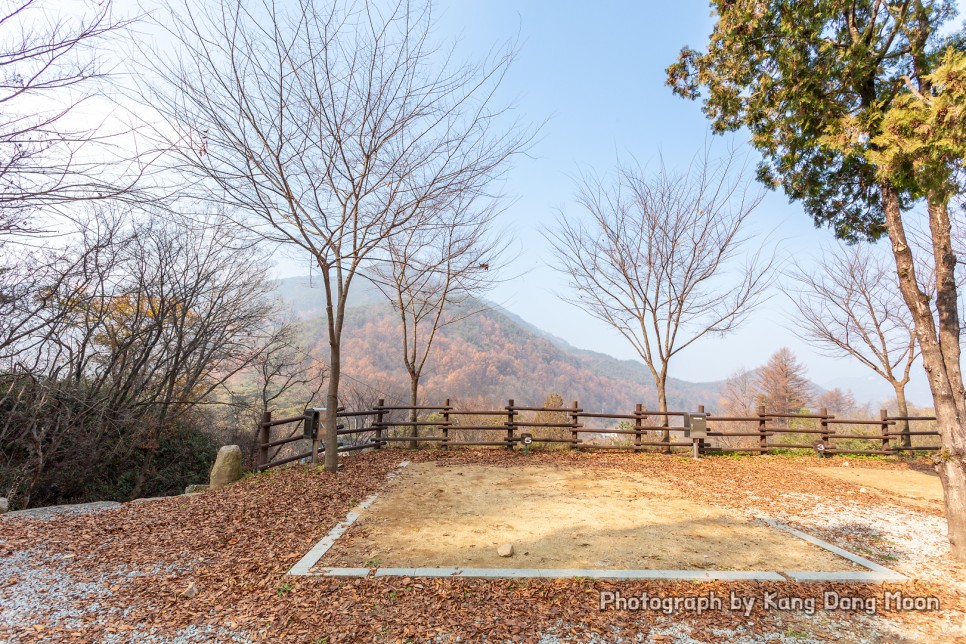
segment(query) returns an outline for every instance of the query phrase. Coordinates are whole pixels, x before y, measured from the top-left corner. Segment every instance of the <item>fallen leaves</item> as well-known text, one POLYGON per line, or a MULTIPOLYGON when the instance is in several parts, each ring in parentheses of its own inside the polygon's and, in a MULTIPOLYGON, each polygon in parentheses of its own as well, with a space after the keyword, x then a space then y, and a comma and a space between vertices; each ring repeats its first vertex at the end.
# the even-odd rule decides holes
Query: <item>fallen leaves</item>
MULTIPOLYGON (((460 638, 464 641, 533 641, 539 631, 583 641, 595 633, 607 640, 618 628, 627 637, 672 623, 660 613, 598 610, 598 592, 618 589, 626 596, 644 593, 667 596, 739 593, 757 597, 769 591, 820 598, 825 590, 871 596, 899 587, 907 594, 939 594, 943 600, 942 619, 963 620, 963 598, 947 587, 920 582, 897 586, 826 584, 691 582, 613 582, 583 579, 534 579, 522 580, 377 578, 341 579, 285 577, 285 572, 361 499, 379 490, 400 460, 437 460, 443 464, 481 463, 499 467, 543 463, 561 467, 612 468, 641 471, 706 502, 767 513, 843 494, 843 484, 807 472, 796 459, 778 457, 716 458, 695 462, 675 456, 554 452, 524 455, 506 450, 382 451, 345 458, 345 469, 335 477, 301 465, 247 477, 240 483, 221 490, 126 506, 102 513, 43 521, 26 519, 0 521, 0 539, 6 552, 35 549, 41 543, 77 583, 88 582, 110 588, 111 594, 93 599, 63 598, 83 605, 96 601, 99 609, 82 614, 80 626, 57 635, 95 641, 110 632, 141 632, 154 626, 167 635, 187 626, 209 625, 260 640, 395 641, 460 638)), ((796 629, 811 632, 815 624, 798 625, 796 615, 768 613, 757 607, 748 617, 734 612, 676 614, 672 620, 689 625, 695 638, 720 639, 712 629, 730 629, 748 636, 796 629)), ((60 625, 52 619, 52 614, 34 616, 34 623, 15 629, 0 627, 0 640, 47 640, 60 625)), ((874 505, 885 498, 875 490, 856 496, 853 502, 874 505)), ((17 592, 14 578, 2 592, 17 592)), ((926 622, 939 616, 921 615, 926 622)))

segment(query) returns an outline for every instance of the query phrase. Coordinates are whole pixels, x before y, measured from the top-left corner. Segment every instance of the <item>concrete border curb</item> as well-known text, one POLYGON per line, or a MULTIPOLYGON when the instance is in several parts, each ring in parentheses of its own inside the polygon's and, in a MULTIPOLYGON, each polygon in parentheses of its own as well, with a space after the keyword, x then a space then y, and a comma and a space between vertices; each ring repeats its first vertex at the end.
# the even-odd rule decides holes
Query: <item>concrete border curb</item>
POLYGON ((785 574, 795 581, 893 581, 899 582, 909 581, 909 578, 870 560, 845 550, 832 544, 772 519, 761 519, 767 524, 773 528, 787 532, 801 539, 831 552, 853 563, 869 570, 869 572, 857 572, 853 571, 829 572, 786 571, 785 574))
MULTIPOLYGON (((287 574, 295 576, 303 576, 312 575, 311 569, 326 553, 354 522, 358 519, 362 512, 373 504, 377 498, 377 493, 368 497, 351 510, 345 519, 330 530, 330 532, 317 543, 302 559, 297 562, 287 574)), ((403 461, 398 466, 387 478, 391 481, 401 469, 409 465, 410 461, 403 461)), ((351 571, 359 569, 344 569, 334 569, 351 571)), ((342 575, 343 576, 360 576, 355 574, 342 575)))

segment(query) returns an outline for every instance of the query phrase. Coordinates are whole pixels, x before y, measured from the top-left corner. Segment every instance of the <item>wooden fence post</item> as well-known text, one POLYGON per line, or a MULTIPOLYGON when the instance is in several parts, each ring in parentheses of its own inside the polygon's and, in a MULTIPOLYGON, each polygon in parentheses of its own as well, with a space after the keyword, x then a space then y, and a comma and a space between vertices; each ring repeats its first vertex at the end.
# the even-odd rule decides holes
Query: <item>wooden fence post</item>
POLYGON ((272 412, 270 410, 263 412, 262 421, 259 428, 257 439, 255 462, 255 471, 259 470, 268 463, 268 449, 267 445, 270 441, 272 412))
POLYGON ((385 411, 381 409, 384 405, 384 399, 378 399, 376 407, 377 411, 376 416, 376 420, 374 424, 377 445, 376 448, 379 449, 383 446, 383 424, 385 411))
MULTIPOLYGON (((822 408, 819 410, 821 415, 820 422, 820 429, 821 433, 820 436, 822 443, 827 447, 825 448, 831 447, 827 408, 822 408)), ((824 451, 820 455, 824 455, 824 451)))
POLYGON ((635 432, 634 441, 634 446, 636 451, 642 448, 643 407, 643 405, 639 403, 635 407, 635 413, 634 428, 635 432))
POLYGON ((758 408, 759 424, 758 428, 759 436, 759 442, 760 454, 763 454, 767 452, 767 447, 766 420, 765 413, 766 409, 764 404, 760 404, 758 408))
POLYGON ((881 423, 880 428, 880 432, 882 436, 881 441, 881 448, 884 452, 890 449, 889 438, 889 424, 888 411, 884 409, 880 409, 880 417, 881 423))
MULTIPOLYGON (((698 449, 699 455, 704 455, 706 448, 706 441, 702 438, 698 438, 698 449)), ((705 405, 698 405, 697 410, 699 414, 705 414, 705 405)))
POLYGON ((578 429, 579 421, 579 403, 575 400, 573 403, 573 410, 570 415, 570 421, 573 426, 571 429, 571 439, 570 448, 571 450, 577 448, 579 437, 578 429))
MULTIPOLYGON (((312 410, 310 414, 304 417, 303 423, 312 423, 314 426, 314 437, 312 438, 311 457, 311 463, 314 465, 319 462, 319 447, 320 443, 319 434, 325 435, 325 431, 321 423, 321 415, 319 411, 312 410)), ((325 448, 323 447, 323 453, 325 448)))
POLYGON ((444 404, 442 434, 443 438, 442 443, 442 450, 448 450, 449 446, 449 438, 450 416, 449 412, 451 408, 450 405, 450 399, 446 399, 444 404))
POLYGON ((512 450, 514 447, 514 414, 515 416, 514 407, 514 400, 510 399, 507 408, 507 419, 506 426, 507 424, 506 448, 512 450))

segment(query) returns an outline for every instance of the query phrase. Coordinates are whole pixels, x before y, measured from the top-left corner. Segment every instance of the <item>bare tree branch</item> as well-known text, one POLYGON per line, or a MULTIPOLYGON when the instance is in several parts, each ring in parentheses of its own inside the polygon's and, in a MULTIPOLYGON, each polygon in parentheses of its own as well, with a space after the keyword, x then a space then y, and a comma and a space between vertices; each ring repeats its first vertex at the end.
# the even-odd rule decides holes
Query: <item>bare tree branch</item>
POLYGON ((0 236, 34 234, 46 228, 53 210, 81 201, 135 196, 132 191, 145 168, 128 153, 119 154, 119 137, 125 134, 74 116, 82 104, 103 93, 103 83, 113 71, 104 63, 102 49, 135 20, 118 16, 113 0, 85 0, 73 4, 69 10, 50 0, 8 0, 0 4, 0 236))
MULTIPOLYGON (((915 327, 899 292, 897 278, 890 260, 870 247, 857 244, 824 251, 817 269, 809 271, 799 267, 788 272, 792 281, 784 291, 798 311, 794 321, 803 333, 802 338, 831 357, 852 357, 887 381, 895 390, 900 417, 909 415, 904 392, 913 364, 919 356, 915 327)), ((908 423, 904 421, 900 429, 908 432, 908 423)), ((903 441, 908 447, 909 436, 904 436, 903 441)))

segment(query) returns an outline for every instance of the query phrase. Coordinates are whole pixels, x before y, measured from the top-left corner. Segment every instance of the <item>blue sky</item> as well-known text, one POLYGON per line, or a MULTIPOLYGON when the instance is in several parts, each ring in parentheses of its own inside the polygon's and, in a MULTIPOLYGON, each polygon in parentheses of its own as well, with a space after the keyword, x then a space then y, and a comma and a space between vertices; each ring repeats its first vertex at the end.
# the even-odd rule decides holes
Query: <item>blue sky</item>
MULTIPOLYGON (((496 45, 517 38, 519 53, 501 90, 500 98, 515 105, 515 116, 534 123, 548 119, 529 158, 518 159, 505 189, 516 200, 503 217, 505 226, 517 233, 519 256, 506 273, 520 276, 501 284, 490 297, 530 322, 577 346, 625 358, 637 358, 630 346, 616 332, 556 297, 567 288, 564 279, 548 267, 551 257, 540 228, 552 224, 558 209, 575 215, 573 176, 584 168, 606 173, 621 158, 634 158, 646 165, 661 156, 670 167, 685 165, 711 136, 699 103, 676 98, 664 83, 664 70, 684 44, 702 47, 712 27, 709 4, 700 0, 659 3, 492 0, 485 2, 442 0, 436 3, 439 40, 459 42, 458 54, 471 57, 483 56, 496 45)), ((788 317, 789 304, 777 292, 740 331, 726 338, 701 341, 674 358, 671 375, 696 382, 723 379, 742 367, 756 367, 781 346, 788 346, 808 365, 810 377, 826 387, 845 382, 840 379, 876 377, 855 361, 827 359, 799 340, 788 317)), ((753 217, 752 227, 757 234, 781 237, 783 260, 807 263, 833 236, 826 230, 817 230, 799 205, 789 203, 783 194, 770 192, 753 217)), ((926 383, 917 368, 917 381, 910 386, 911 401, 927 404, 926 383)), ((745 149, 745 133, 736 134, 733 142, 745 149)), ((292 267, 282 266, 283 273, 299 272, 292 267)), ((713 141, 723 149, 727 140, 713 141)), ((883 398, 891 390, 883 383, 883 398)))

